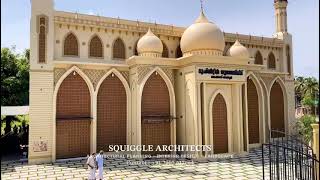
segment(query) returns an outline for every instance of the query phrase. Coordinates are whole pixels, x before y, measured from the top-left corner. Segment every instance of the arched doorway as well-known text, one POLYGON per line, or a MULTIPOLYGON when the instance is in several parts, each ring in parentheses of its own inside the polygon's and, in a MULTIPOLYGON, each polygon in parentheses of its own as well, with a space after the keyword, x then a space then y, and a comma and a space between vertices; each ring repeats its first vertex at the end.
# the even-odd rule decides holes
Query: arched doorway
MULTIPOLYGON (((155 149, 159 145, 171 145, 170 110, 170 98, 168 88, 166 84, 161 75, 154 71, 145 84, 143 90, 142 94, 141 111, 141 139, 142 145, 152 145, 155 149)), ((150 154, 155 154, 161 152, 155 152, 155 151, 150 154)))
POLYGON ((222 153, 227 153, 228 151, 228 132, 227 113, 227 108, 226 103, 222 95, 218 94, 215 98, 213 102, 212 109, 213 132, 213 146, 214 152, 215 154, 222 153))
POLYGON ((87 85, 83 78, 75 71, 65 78, 60 86, 57 94, 56 109, 56 158, 67 158, 85 156, 90 153, 90 133, 91 111, 91 99, 89 90, 87 85))
MULTIPOLYGON (((284 98, 282 89, 280 84, 276 81, 275 81, 271 89, 270 96, 270 116, 271 126, 271 130, 275 130, 283 132, 285 132, 284 117, 284 98)), ((280 133, 272 133, 272 137, 279 137, 284 135, 280 133)))
POLYGON ((97 150, 101 150, 108 151, 108 145, 125 145, 127 138, 127 98, 125 88, 120 79, 116 75, 112 74, 105 78, 100 87, 98 92, 97 99, 97 150))
POLYGON ((249 144, 252 144, 259 143, 260 131, 259 133, 260 128, 259 123, 259 101, 258 96, 257 89, 253 81, 249 78, 247 80, 247 89, 248 117, 248 122, 249 140, 249 144))

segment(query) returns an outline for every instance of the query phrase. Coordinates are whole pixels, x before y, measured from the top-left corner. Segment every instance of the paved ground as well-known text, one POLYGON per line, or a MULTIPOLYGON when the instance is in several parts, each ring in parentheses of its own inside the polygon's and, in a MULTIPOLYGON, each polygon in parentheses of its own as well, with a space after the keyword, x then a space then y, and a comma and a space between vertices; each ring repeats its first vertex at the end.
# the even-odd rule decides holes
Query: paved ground
MULTIPOLYGON (((260 149, 253 150, 247 155, 224 159, 216 159, 203 161, 187 160, 179 161, 175 163, 171 162, 156 164, 154 160, 131 162, 125 159, 109 159, 105 161, 104 179, 109 179, 229 179, 252 179, 257 180, 262 178, 261 150, 260 149), (140 163, 144 161, 144 165, 140 163)), ((25 163, 1 163, 1 179, 87 179, 87 168, 85 165, 85 160, 70 160, 72 161, 49 163, 51 164, 29 165, 25 163)))

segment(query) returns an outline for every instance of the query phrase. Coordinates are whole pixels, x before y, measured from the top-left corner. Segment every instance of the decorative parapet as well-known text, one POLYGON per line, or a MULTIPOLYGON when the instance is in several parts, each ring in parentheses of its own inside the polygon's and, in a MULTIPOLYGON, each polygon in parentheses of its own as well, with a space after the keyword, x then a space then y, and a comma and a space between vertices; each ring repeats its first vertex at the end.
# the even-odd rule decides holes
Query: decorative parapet
POLYGON ((56 10, 54 19, 55 23, 67 24, 72 25, 79 25, 82 29, 82 25, 83 26, 95 27, 110 30, 118 30, 136 32, 145 33, 149 28, 156 34, 161 34, 171 36, 181 36, 184 30, 184 28, 167 25, 162 25, 154 23, 149 23, 137 21, 133 21, 116 18, 112 18, 96 16, 67 12, 57 11, 56 10))
MULTIPOLYGON (((82 28, 87 27, 92 28, 94 27, 104 31, 121 31, 126 32, 145 33, 149 28, 156 34, 167 35, 165 36, 181 37, 186 27, 179 27, 171 25, 166 25, 154 23, 150 23, 137 21, 127 20, 116 18, 103 17, 99 16, 82 14, 67 12, 59 11, 55 11, 54 22, 58 24, 67 24, 68 26, 72 25, 78 28, 82 28)), ((275 38, 269 37, 255 36, 233 33, 224 33, 226 43, 227 42, 234 42, 238 39, 244 46, 254 46, 270 48, 282 48, 284 44, 283 40, 275 38)))
POLYGON ((272 48, 282 48, 284 44, 283 40, 282 40, 275 38, 265 37, 246 35, 242 34, 228 33, 224 33, 225 35, 225 41, 228 42, 234 42, 238 39, 241 44, 248 46, 248 45, 253 46, 262 46, 272 48))

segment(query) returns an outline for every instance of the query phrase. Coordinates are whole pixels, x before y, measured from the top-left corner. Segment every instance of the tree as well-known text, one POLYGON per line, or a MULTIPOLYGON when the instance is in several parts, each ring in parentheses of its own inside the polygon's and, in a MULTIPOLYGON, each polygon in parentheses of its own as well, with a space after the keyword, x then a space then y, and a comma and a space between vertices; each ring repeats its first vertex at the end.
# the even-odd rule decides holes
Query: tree
MULTIPOLYGON (((319 83, 317 79, 313 77, 306 77, 308 78, 300 77, 296 77, 295 80, 295 90, 297 98, 299 101, 302 100, 302 103, 310 109, 315 110, 315 109, 318 105, 319 89, 319 83)), ((317 113, 315 112, 314 112, 315 114, 317 113)))
MULTIPOLYGON (((14 49, 5 48, 1 48, 1 92, 2 96, 1 101, 1 106, 12 106, 29 105, 29 62, 30 52, 28 49, 21 55, 14 52, 14 49)), ((16 118, 12 116, 8 116, 4 119, 6 123, 6 133, 10 132, 11 128, 10 126, 12 121, 14 121, 16 118)))

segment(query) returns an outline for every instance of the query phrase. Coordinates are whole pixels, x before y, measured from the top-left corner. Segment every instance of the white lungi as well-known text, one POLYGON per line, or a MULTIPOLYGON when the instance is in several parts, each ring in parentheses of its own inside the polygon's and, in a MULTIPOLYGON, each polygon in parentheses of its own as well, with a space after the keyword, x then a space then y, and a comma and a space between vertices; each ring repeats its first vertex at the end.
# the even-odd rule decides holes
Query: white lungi
POLYGON ((103 179, 103 167, 99 167, 98 170, 98 174, 97 178, 99 179, 103 179))
POLYGON ((88 180, 95 180, 96 179, 95 176, 96 169, 94 168, 89 170, 88 180))

